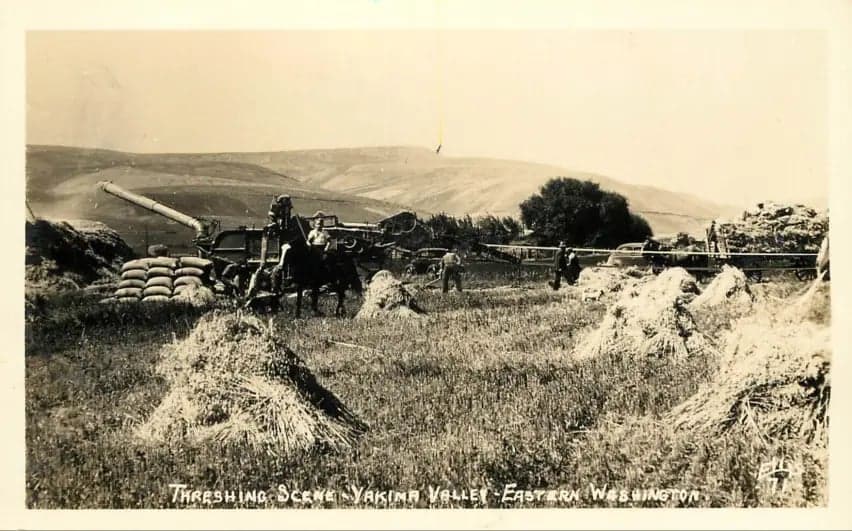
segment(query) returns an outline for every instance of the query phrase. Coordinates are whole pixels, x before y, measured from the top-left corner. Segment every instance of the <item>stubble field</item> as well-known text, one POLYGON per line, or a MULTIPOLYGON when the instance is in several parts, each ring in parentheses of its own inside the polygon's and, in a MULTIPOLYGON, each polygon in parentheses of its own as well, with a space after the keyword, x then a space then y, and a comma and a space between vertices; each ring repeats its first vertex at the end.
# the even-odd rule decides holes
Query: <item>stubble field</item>
MULTIPOLYGON (((251 447, 204 445, 152 445, 134 438, 132 431, 153 412, 167 388, 154 370, 162 345, 186 336, 202 312, 187 306, 105 306, 81 295, 61 295, 41 300, 27 326, 26 380, 27 502, 30 508, 118 508, 209 507, 203 501, 176 503, 170 483, 201 490, 267 492, 268 502, 230 500, 218 507, 447 507, 812 506, 826 503, 823 452, 796 441, 764 440, 737 428, 712 438, 674 429, 663 415, 712 380, 720 360, 707 356, 680 363, 650 358, 640 362, 621 355, 605 355, 582 361, 571 359, 573 346, 603 319, 607 301, 583 301, 576 287, 553 292, 539 282, 515 281, 510 288, 497 279, 460 294, 424 290, 416 296, 429 315, 421 319, 361 321, 350 319, 362 301, 348 298, 348 318, 316 317, 294 321, 287 312, 272 318, 275 329, 318 379, 370 427, 350 450, 317 450, 281 458, 251 447), (795 487, 780 491, 759 480, 761 466, 770 458, 796 455, 804 468, 795 487), (660 488, 699 492, 699 496, 629 500, 594 496, 592 487, 638 492, 660 488), (349 495, 314 503, 281 502, 282 491, 327 489, 349 495), (510 491, 552 489, 580 494, 574 500, 518 499, 510 491), (379 491, 420 491, 419 499, 385 503, 379 491), (465 489, 489 489, 484 501, 459 495, 465 489), (456 496, 428 497, 438 489, 456 490, 456 496)), ((806 286, 792 280, 763 285, 779 298, 790 299, 806 286)), ((719 338, 725 325, 705 314, 707 326, 720 327, 719 338)), ((324 309, 331 315, 331 300, 323 300, 324 309)))

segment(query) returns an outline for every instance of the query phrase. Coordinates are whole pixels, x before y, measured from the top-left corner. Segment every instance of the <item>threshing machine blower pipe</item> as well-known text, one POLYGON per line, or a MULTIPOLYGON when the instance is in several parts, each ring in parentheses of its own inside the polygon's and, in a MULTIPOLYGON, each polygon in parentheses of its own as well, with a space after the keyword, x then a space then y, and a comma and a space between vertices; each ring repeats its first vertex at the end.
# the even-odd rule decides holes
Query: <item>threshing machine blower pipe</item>
POLYGON ((131 192, 109 181, 103 181, 98 183, 98 187, 103 191, 146 209, 161 215, 196 231, 196 238, 200 239, 208 237, 208 226, 200 220, 180 212, 154 200, 131 192))

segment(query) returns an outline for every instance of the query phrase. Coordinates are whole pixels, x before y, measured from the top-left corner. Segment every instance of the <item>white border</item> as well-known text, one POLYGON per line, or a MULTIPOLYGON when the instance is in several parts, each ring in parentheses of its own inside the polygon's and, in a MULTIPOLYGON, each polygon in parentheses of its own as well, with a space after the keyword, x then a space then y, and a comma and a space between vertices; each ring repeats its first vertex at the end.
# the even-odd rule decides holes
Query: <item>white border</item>
POLYGON ((4 300, 0 330, 6 348, 0 361, 0 373, 4 379, 0 399, 7 436, 0 460, 4 481, 0 483, 0 527, 84 529, 107 528, 341 528, 538 528, 543 529, 581 527, 590 529, 644 527, 664 529, 709 527, 772 528, 852 528, 852 518, 843 495, 852 492, 850 483, 849 392, 850 316, 848 275, 849 210, 852 143, 850 100, 850 57, 852 50, 852 2, 845 0, 645 0, 549 1, 422 0, 363 0, 314 2, 179 0, 108 1, 6 0, 0 4, 2 72, 0 76, 0 100, 3 129, 0 168, 6 192, 0 196, 0 213, 7 236, 8 260, 3 261, 4 300), (810 510, 774 509, 742 510, 596 509, 359 511, 346 510, 192 511, 27 511, 24 506, 23 305, 23 262, 20 258, 23 246, 25 113, 24 76, 24 33, 31 29, 305 29, 328 28, 430 28, 474 28, 799 29, 826 30, 829 44, 829 149, 833 268, 833 320, 833 339, 830 508, 810 510))

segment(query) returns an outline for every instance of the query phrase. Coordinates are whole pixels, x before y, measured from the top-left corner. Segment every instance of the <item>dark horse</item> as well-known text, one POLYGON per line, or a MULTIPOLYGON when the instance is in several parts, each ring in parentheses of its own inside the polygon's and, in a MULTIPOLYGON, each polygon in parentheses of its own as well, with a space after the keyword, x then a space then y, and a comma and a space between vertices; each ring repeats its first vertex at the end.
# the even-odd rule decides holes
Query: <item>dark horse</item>
POLYGON ((311 289, 311 308, 315 314, 319 314, 318 301, 321 288, 327 286, 338 295, 335 316, 343 316, 345 293, 348 288, 358 294, 362 293, 362 286, 353 257, 342 251, 327 252, 321 256, 310 248, 303 238, 295 238, 283 248, 283 267, 276 267, 272 273, 273 292, 281 293, 280 286, 285 280, 296 288, 296 317, 300 317, 304 290, 311 289))

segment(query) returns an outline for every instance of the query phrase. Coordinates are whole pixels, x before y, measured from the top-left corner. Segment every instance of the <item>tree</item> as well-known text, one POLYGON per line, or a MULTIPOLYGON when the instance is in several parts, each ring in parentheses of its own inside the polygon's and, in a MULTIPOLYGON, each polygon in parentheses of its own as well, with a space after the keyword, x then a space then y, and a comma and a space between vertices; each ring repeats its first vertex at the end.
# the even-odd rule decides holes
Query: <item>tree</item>
POLYGON ((515 220, 509 216, 499 218, 493 215, 487 215, 477 220, 476 225, 479 239, 481 243, 499 244, 507 244, 518 236, 521 231, 520 224, 515 220))
POLYGON ((642 217, 629 211, 627 199, 617 193, 604 191, 594 182, 561 177, 549 180, 539 191, 520 204, 523 223, 534 230, 543 244, 554 245, 562 240, 576 246, 611 247, 630 241, 641 241, 652 234, 650 227, 642 217))

